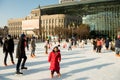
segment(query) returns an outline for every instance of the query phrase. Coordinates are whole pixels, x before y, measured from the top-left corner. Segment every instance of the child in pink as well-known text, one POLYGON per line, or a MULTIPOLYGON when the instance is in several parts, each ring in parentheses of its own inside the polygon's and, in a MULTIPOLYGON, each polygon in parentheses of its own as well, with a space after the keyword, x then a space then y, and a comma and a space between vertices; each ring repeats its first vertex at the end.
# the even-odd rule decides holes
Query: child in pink
POLYGON ((50 67, 51 73, 51 77, 52 79, 55 71, 60 79, 61 74, 60 73, 60 66, 61 56, 60 51, 57 46, 55 47, 54 47, 52 52, 50 53, 48 58, 48 62, 50 62, 50 67))

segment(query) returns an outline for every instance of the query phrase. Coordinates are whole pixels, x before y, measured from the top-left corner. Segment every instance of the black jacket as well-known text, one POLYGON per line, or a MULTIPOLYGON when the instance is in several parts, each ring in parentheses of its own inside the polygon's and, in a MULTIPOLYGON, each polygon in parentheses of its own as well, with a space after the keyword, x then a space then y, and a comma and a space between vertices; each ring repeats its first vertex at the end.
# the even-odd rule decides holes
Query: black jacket
POLYGON ((117 39, 115 43, 115 47, 120 48, 120 39, 117 39))
POLYGON ((3 52, 8 52, 13 53, 14 51, 14 43, 13 39, 7 39, 4 41, 3 48, 3 52))
POLYGON ((16 58, 24 58, 26 55, 25 50, 25 46, 26 40, 22 38, 20 38, 17 46, 16 53, 16 58))

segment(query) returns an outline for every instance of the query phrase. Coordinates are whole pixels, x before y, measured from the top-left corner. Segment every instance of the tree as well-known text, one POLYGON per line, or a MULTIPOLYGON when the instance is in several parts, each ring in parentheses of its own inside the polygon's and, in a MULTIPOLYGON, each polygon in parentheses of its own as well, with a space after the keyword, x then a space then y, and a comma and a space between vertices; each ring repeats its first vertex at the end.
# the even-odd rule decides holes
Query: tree
POLYGON ((90 33, 90 29, 89 25, 85 24, 81 24, 78 28, 76 28, 75 32, 79 37, 80 38, 88 38, 88 37, 90 33))
POLYGON ((56 27, 54 28, 54 32, 55 34, 53 35, 56 35, 60 38, 63 32, 63 28, 61 27, 56 27))
POLYGON ((55 27, 53 31, 54 31, 55 35, 58 35, 60 39, 61 38, 66 38, 70 37, 71 33, 72 35, 72 30, 67 28, 68 27, 55 27))

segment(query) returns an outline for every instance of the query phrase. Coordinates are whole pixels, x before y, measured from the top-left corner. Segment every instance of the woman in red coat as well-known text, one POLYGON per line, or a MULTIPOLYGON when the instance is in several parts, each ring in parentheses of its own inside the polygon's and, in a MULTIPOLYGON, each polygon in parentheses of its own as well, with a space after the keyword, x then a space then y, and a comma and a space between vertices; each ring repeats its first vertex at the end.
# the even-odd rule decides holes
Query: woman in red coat
POLYGON ((61 60, 61 56, 60 51, 57 46, 55 47, 54 47, 53 51, 50 53, 48 58, 48 62, 50 62, 50 67, 51 73, 51 77, 52 79, 55 71, 58 75, 59 78, 61 76, 60 71, 60 64, 59 64, 61 60))

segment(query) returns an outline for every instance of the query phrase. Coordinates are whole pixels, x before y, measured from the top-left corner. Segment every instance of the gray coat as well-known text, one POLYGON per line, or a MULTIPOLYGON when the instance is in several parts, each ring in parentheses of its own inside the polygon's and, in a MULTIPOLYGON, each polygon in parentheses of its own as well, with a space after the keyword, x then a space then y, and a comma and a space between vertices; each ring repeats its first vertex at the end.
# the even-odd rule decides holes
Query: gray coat
POLYGON ((31 39, 30 45, 33 51, 34 49, 35 51, 36 44, 35 43, 35 39, 31 39))
POLYGON ((17 46, 16 53, 16 58, 24 58, 26 56, 25 49, 26 44, 25 46, 26 40, 22 38, 20 38, 17 46))

